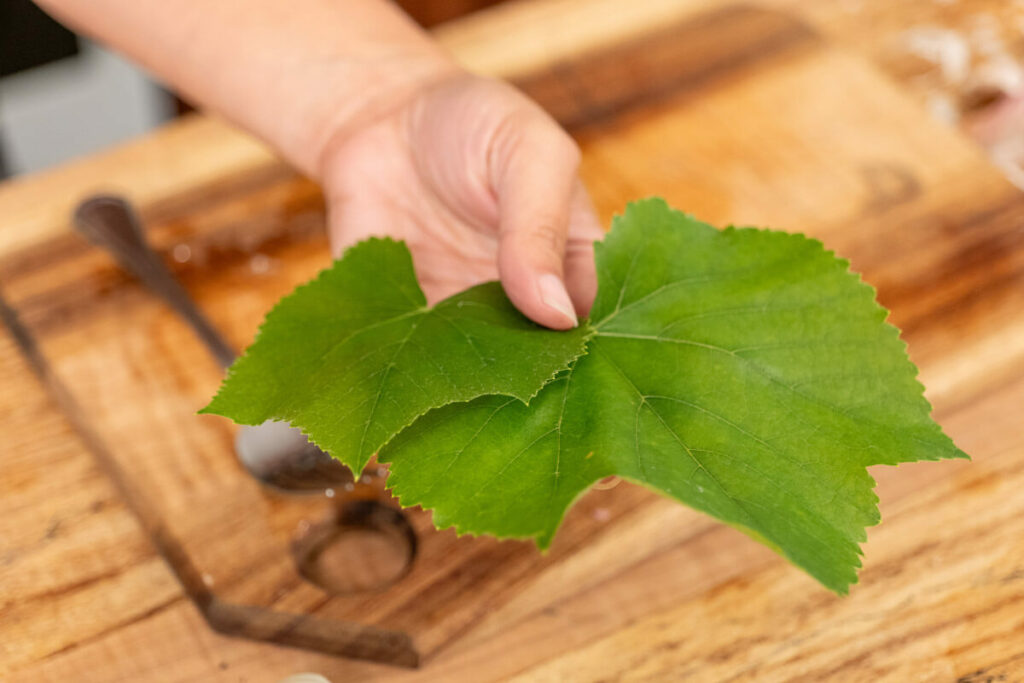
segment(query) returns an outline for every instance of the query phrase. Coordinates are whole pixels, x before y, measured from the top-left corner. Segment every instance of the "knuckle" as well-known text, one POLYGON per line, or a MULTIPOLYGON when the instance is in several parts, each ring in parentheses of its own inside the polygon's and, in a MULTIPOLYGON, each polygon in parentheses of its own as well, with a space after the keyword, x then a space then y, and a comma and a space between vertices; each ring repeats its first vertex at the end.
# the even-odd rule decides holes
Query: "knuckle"
POLYGON ((572 137, 564 130, 545 118, 540 124, 534 138, 537 148, 544 150, 545 154, 553 155, 577 165, 581 157, 581 153, 578 145, 572 137))
POLYGON ((488 168, 495 170, 504 169, 513 160, 515 150, 520 149, 523 143, 525 126, 523 116, 516 111, 503 112, 501 116, 497 117, 491 125, 486 145, 486 156, 488 168))
POLYGON ((531 240, 538 247, 550 251, 555 254, 560 254, 564 251, 565 235, 565 230, 561 227, 559 222, 550 217, 540 217, 537 223, 534 224, 531 229, 531 240))
POLYGON ((558 227, 558 221, 552 218, 538 217, 528 224, 504 233, 501 237, 501 248, 506 251, 515 252, 521 254, 525 252, 541 255, 551 255, 558 256, 564 253, 565 245, 565 231, 558 227))
POLYGON ((559 129, 559 144, 560 153, 564 155, 569 161, 575 169, 580 165, 582 154, 579 146, 574 139, 565 132, 559 129))

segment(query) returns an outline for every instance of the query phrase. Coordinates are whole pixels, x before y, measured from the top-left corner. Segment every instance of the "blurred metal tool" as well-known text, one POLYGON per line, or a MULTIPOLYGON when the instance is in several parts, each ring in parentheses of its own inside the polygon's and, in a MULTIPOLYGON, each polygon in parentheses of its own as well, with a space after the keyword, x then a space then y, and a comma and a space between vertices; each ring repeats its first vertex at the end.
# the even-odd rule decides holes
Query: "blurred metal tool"
MULTIPOLYGON (((137 215, 128 202, 118 196, 98 195, 83 201, 75 210, 73 220, 75 227, 87 240, 109 252, 123 268, 164 301, 189 324, 217 361, 226 368, 234 362, 236 353, 198 308, 155 251, 149 246, 137 215)), ((288 491, 319 491, 353 482, 355 478, 349 469, 314 445, 296 428, 281 422, 268 421, 259 426, 241 426, 236 438, 236 455, 246 470, 265 484, 288 491)))

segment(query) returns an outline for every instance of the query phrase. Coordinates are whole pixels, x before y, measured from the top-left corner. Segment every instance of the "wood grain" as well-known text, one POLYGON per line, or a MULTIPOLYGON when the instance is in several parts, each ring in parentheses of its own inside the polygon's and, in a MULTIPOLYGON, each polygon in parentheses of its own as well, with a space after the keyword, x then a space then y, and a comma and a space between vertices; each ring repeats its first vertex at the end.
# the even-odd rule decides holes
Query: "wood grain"
MULTIPOLYGON (((780 225, 820 236, 866 275, 905 332, 940 421, 975 462, 876 468, 885 524, 871 531, 861 583, 847 599, 834 598, 762 547, 687 510, 625 486, 590 495, 547 559, 521 544, 458 542, 441 534, 413 587, 360 604, 367 614, 397 614, 409 624, 429 622, 429 664, 415 673, 224 638, 211 633, 142 540, 142 535, 5 338, 1 347, 4 437, 25 460, 4 473, 0 540, 0 623, 2 662, 17 680, 265 680, 312 668, 339 680, 494 680, 519 675, 525 680, 871 680, 1020 678, 1024 638, 1022 617, 1024 442, 1017 409, 1024 397, 1023 201, 966 141, 926 117, 874 70, 808 31, 792 29, 783 49, 765 50, 766 58, 726 60, 703 78, 649 77, 651 97, 619 96, 563 110, 584 148, 584 174, 604 218, 635 196, 658 192, 709 220, 780 225)), ((195 502, 233 499, 218 520, 230 533, 260 514, 272 538, 296 518, 237 474, 225 424, 181 425, 216 383, 217 371, 178 322, 95 253, 67 235, 62 218, 29 238, 0 236, 0 285, 93 425, 106 437, 131 434, 134 475, 191 493, 171 511, 184 520, 195 502)), ((198 183, 187 173, 140 197, 155 240, 164 251, 187 243, 193 258, 175 267, 191 291, 237 344, 249 338, 268 302, 323 264, 322 207, 312 186, 254 152, 249 161, 198 183)), ((72 195, 93 185, 64 178, 35 180, 36 194, 0 192, 0 199, 34 217, 43 187, 72 195)), ((794 26, 773 15, 739 15, 735 54, 749 54, 749 38, 779 35, 770 26, 794 26)), ((631 54, 634 35, 669 36, 710 19, 674 28, 659 21, 621 40, 578 42, 602 54, 631 54)), ((272 553, 266 566, 239 566, 231 589, 258 598, 276 567, 272 553)), ((562 57, 559 85, 585 83, 592 59, 562 57)), ((301 585, 288 587, 275 604, 297 612, 318 598, 301 585)), ((552 91, 550 75, 538 68, 518 76, 540 98, 552 91)), ((221 167, 212 134, 208 167, 221 167)), ((190 154, 171 146, 162 153, 183 159, 190 154)), ((230 565, 211 545, 211 560, 230 565)))

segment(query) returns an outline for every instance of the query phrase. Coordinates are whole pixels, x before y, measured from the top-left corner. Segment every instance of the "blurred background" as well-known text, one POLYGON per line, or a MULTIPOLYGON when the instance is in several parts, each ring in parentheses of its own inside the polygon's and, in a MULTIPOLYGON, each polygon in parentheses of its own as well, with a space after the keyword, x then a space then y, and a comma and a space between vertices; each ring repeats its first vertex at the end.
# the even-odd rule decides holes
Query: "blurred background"
MULTIPOLYGON (((763 4, 791 9, 836 26, 836 37, 854 52, 866 53, 915 97, 936 118, 959 127, 980 143, 1012 182, 1024 187, 1024 0, 901 0, 900 12, 890 12, 883 3, 860 0, 818 0, 813 4, 789 0, 772 0, 763 4)), ((60 26, 28 0, 0 0, 0 178, 33 171, 88 153, 143 132, 191 108, 164 89, 127 61, 60 26)), ((502 0, 399 0, 398 4, 426 28, 497 3, 502 0)))
MULTIPOLYGON (((89 40, 78 36, 57 23, 29 0, 0 0, 0 178, 35 171, 138 135, 191 109, 189 105, 177 98, 128 61, 89 40)), ((431 26, 497 2, 501 0, 403 0, 399 4, 424 26, 431 26)))

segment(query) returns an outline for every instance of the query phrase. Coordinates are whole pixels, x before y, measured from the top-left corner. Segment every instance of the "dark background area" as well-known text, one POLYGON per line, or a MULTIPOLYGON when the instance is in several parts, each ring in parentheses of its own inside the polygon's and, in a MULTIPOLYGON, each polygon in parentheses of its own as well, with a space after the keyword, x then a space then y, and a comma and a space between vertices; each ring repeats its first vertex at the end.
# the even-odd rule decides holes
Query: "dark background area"
POLYGON ((79 49, 78 40, 74 34, 53 20, 29 0, 0 0, 0 78, 40 65, 77 54, 79 49))

